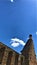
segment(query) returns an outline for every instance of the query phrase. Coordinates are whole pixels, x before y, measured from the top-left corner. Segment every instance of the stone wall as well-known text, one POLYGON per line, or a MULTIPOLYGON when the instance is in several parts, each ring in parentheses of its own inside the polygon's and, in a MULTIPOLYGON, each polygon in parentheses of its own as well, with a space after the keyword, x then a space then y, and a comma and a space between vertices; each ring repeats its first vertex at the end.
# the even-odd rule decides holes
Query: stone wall
POLYGON ((0 42, 0 51, 1 51, 1 47, 2 49, 5 48, 4 51, 0 52, 0 65, 21 65, 22 64, 23 65, 24 60, 23 61, 21 60, 21 57, 22 57, 22 60, 24 57, 20 54, 11 49, 12 49, 6 46, 0 42), (1 53, 4 52, 3 54, 1 53), (2 54, 2 57, 1 57, 2 54), (2 59, 2 60, 1 60, 2 59), (22 61, 22 62, 21 62, 22 61))
MULTIPOLYGON (((33 65, 37 65, 36 58, 33 52, 32 50, 32 54, 33 53, 32 56, 30 51, 29 55, 27 54, 25 54, 25 56, 16 52, 12 49, 8 47, 2 43, 0 41, 0 65, 33 65), (28 58, 28 59, 27 60, 27 58, 28 58), (30 63, 31 64, 29 64, 29 63, 30 63)), ((25 51, 25 53, 26 53, 26 52, 25 51)))
MULTIPOLYGON (((0 44, 0 52, 1 50, 1 48, 5 47, 5 50, 3 55, 2 53, 1 51, 0 55, 2 54, 3 56, 2 57, 2 61, 1 59, 1 55, 0 58, 0 62, 1 60, 0 65, 8 65, 9 61, 10 63, 10 65, 15 65, 15 58, 16 52, 11 49, 8 47, 4 45, 3 46, 1 42, 0 44), (10 51, 12 54, 13 55, 10 55, 9 54, 10 51), (9 58, 11 60, 9 60, 7 59, 9 58), (7 57, 9 56, 7 55, 11 56, 9 57, 7 57)), ((18 55, 18 54, 17 53, 17 55, 18 55)))

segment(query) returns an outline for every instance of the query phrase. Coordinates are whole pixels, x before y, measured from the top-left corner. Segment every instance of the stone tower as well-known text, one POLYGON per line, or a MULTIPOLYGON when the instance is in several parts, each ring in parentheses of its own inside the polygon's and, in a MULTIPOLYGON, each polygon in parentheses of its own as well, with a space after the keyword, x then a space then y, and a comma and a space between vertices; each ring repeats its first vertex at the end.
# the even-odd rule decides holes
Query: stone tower
POLYGON ((24 64, 27 65, 36 65, 36 59, 34 47, 32 36, 30 33, 28 41, 27 40, 26 44, 21 52, 22 52, 22 56, 23 54, 25 58, 25 60, 24 64))

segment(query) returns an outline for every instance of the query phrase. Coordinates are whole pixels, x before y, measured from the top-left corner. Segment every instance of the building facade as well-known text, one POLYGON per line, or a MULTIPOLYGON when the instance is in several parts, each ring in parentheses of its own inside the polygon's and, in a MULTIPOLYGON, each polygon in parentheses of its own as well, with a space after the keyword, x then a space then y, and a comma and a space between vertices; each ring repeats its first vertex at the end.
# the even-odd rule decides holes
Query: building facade
POLYGON ((37 65, 35 52, 34 47, 33 40, 32 39, 32 35, 29 35, 29 38, 27 42, 26 43, 26 44, 21 52, 21 54, 18 53, 12 49, 0 42, 0 65, 37 65))

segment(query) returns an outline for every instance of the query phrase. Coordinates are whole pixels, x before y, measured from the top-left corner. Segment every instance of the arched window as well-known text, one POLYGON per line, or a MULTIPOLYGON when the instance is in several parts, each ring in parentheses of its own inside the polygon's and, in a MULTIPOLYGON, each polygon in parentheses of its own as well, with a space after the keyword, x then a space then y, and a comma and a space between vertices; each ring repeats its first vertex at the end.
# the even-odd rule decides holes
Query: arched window
POLYGON ((0 63, 1 65, 2 61, 4 55, 5 47, 2 47, 0 50, 0 63))
POLYGON ((11 50, 8 54, 8 56, 6 65, 10 65, 11 63, 12 54, 13 54, 11 50))

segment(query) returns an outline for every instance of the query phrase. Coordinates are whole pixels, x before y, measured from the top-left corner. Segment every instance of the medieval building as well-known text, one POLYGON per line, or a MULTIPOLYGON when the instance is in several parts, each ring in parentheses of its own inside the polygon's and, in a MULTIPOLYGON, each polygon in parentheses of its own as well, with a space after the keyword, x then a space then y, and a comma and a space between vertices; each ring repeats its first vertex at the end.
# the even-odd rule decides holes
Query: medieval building
POLYGON ((35 54, 34 46, 33 42, 32 35, 29 35, 29 38, 27 42, 26 43, 26 44, 21 52, 21 54, 18 53, 12 49, 5 45, 1 42, 0 43, 0 65, 37 65, 36 55, 35 54))

